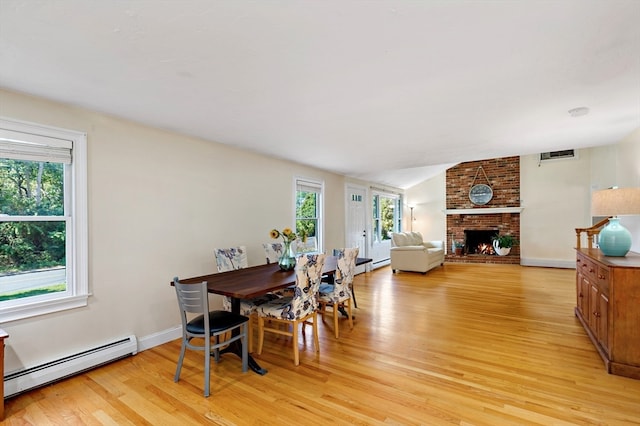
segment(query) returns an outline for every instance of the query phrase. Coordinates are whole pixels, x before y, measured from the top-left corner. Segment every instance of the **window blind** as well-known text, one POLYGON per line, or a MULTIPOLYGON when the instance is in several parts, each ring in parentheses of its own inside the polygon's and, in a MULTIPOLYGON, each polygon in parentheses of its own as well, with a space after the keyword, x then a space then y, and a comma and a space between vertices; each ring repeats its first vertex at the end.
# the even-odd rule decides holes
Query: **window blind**
POLYGON ((17 160, 25 160, 43 162, 53 162, 58 163, 71 164, 72 157, 71 152, 73 146, 72 141, 28 133, 18 132, 6 129, 0 128, 0 158, 5 158, 17 160))
POLYGON ((301 180, 297 180, 296 183, 296 187, 297 191, 302 192, 311 192, 320 193, 322 188, 320 184, 312 182, 301 180))

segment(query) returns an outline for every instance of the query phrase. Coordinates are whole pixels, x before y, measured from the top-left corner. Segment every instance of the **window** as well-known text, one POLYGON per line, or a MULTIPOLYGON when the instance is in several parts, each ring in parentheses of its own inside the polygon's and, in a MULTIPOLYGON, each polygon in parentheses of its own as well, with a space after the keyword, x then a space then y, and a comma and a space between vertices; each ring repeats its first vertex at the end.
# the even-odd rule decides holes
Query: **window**
POLYGON ((0 119, 0 323, 86 305, 88 295, 86 177, 86 134, 6 119, 0 119))
POLYGON ((296 224, 296 233, 304 233, 307 237, 307 244, 298 246, 298 252, 306 252, 321 251, 322 211, 323 185, 321 182, 303 179, 296 179, 296 204, 295 208, 296 224))
POLYGON ((373 238, 374 242, 379 242, 390 239, 390 233, 397 232, 402 229, 402 214, 401 207, 402 205, 400 196, 396 194, 373 192, 373 238))

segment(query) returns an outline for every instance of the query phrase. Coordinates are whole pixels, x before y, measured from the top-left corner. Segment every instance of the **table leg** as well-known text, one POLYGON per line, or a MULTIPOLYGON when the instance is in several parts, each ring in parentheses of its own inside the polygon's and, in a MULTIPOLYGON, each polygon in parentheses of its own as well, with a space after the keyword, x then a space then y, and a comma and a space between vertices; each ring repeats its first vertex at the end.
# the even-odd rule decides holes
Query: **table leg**
MULTIPOLYGON (((227 347, 220 351, 220 354, 229 353, 233 353, 242 359, 242 344, 240 340, 238 340, 233 342, 227 347)), ((268 371, 260 366, 256 360, 249 353, 248 360, 248 365, 251 370, 258 374, 263 375, 267 373, 268 371)), ((232 312, 239 314, 240 312, 240 300, 236 298, 232 298, 232 312)), ((234 335, 236 335, 240 332, 237 330, 233 330, 234 335)))

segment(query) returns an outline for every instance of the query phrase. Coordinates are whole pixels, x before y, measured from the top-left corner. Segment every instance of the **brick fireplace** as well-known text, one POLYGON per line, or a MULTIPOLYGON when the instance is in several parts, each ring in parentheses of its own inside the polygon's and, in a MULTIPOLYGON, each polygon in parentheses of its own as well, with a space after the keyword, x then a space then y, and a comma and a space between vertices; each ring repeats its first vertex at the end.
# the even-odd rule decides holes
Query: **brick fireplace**
POLYGON ((520 173, 519 156, 462 163, 447 170, 446 176, 447 251, 446 262, 520 264, 520 246, 514 246, 508 256, 499 256, 494 254, 490 239, 495 235, 510 234, 520 240, 520 173), (489 202, 483 205, 474 205, 469 198, 469 191, 474 184, 485 184, 491 187, 494 195, 489 202), (462 255, 454 255, 452 248, 453 240, 465 243, 462 255))

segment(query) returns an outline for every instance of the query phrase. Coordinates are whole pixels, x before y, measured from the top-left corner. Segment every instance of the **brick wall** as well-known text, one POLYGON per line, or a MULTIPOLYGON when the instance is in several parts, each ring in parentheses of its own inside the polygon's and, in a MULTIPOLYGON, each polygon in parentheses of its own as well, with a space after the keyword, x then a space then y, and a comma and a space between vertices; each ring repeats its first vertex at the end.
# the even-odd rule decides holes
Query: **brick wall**
MULTIPOLYGON (((447 209, 476 209, 520 206, 520 175, 519 156, 462 163, 447 170, 446 175, 446 203, 447 209), (469 191, 473 184, 488 184, 493 189, 493 197, 486 205, 476 206, 469 199, 469 191)), ((520 213, 497 213, 495 214, 447 214, 447 246, 450 253, 452 239, 464 241, 464 229, 491 230, 497 230, 501 234, 512 234, 520 241, 520 213)), ((520 248, 517 246, 513 248, 508 256, 486 255, 467 255, 457 256, 451 253, 447 254, 446 260, 452 262, 483 263, 497 263, 520 264, 520 248)))

